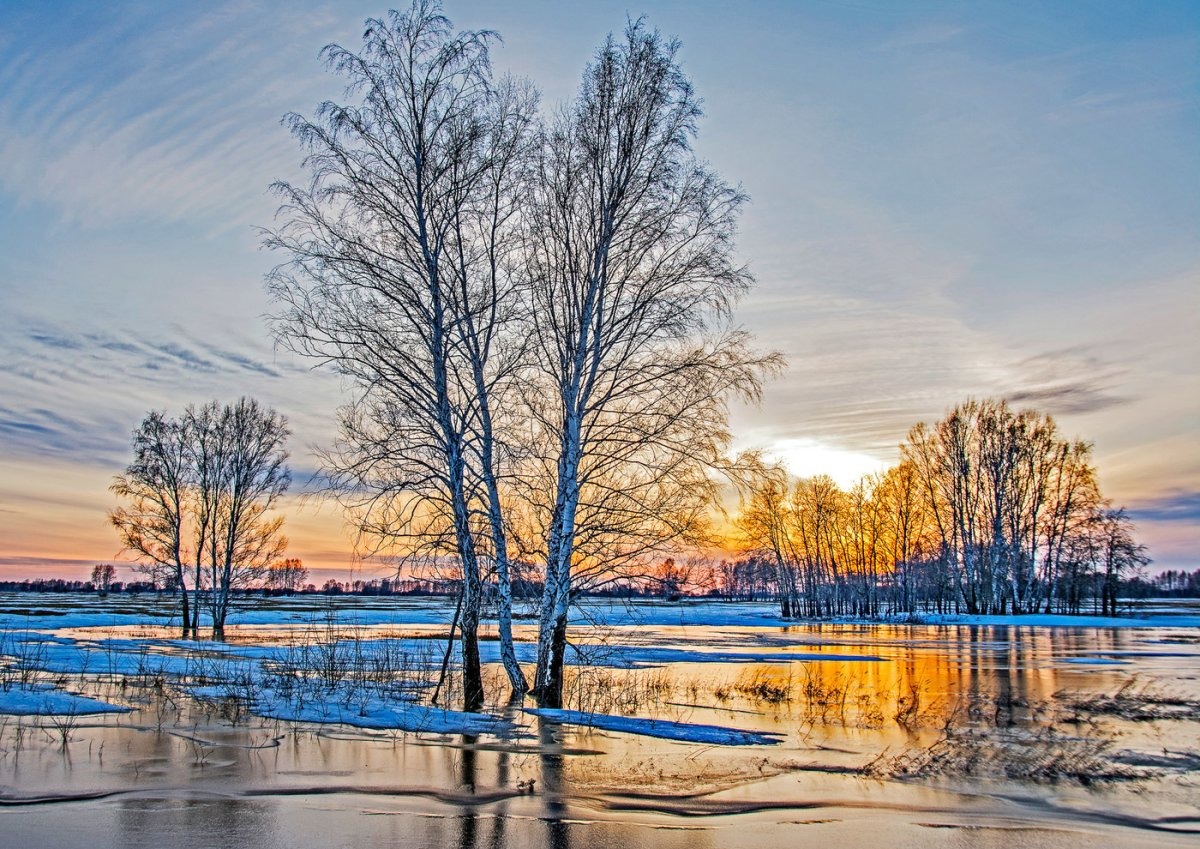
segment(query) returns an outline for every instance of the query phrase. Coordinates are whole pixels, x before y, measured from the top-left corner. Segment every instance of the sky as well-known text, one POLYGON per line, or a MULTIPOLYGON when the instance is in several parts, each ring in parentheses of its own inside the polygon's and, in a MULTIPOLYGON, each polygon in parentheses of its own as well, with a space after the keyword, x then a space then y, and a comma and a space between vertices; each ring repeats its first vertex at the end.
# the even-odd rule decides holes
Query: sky
MULTIPOLYGON (((999 397, 1055 415, 1064 434, 1092 441, 1104 495, 1128 507, 1157 570, 1200 567, 1200 6, 1193 2, 1116 3, 851 0, 844 2, 493 2, 450 0, 445 9, 457 27, 499 31, 494 68, 533 79, 548 109, 570 98, 594 48, 632 14, 682 41, 680 58, 705 105, 695 149, 724 177, 749 193, 737 249, 758 280, 736 319, 790 364, 758 405, 733 411, 734 447, 766 449, 799 475, 830 473, 843 484, 892 464, 911 424, 934 421, 968 397, 999 397)), ((302 179, 299 148, 279 119, 343 96, 343 84, 317 58, 327 42, 357 48, 365 21, 387 7, 365 2, 28 2, 0 3, 0 577, 86 577, 94 562, 117 561, 119 544, 105 514, 117 504, 108 487, 130 458, 130 434, 147 411, 252 394, 287 415, 292 425, 291 462, 302 491, 349 387, 272 345, 263 277, 282 258, 260 248, 260 230, 273 222, 272 181, 302 179)), ((383 574, 358 558, 339 509, 296 492, 286 504, 291 549, 317 576, 348 568, 364 578, 383 574)))

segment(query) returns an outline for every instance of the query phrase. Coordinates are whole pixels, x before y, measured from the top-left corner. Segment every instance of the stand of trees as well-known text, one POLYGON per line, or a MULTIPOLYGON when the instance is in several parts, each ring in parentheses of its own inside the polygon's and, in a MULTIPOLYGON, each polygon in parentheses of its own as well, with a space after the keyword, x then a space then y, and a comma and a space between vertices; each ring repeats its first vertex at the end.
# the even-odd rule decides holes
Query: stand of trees
POLYGON ((102 595, 106 595, 110 590, 114 582, 116 570, 112 564, 96 564, 93 568, 91 574, 91 583, 96 591, 102 595))
POLYGON ((214 639, 224 639, 224 627, 233 592, 256 582, 287 548, 280 518, 269 514, 290 483, 284 444, 289 433, 283 416, 252 399, 244 398, 232 404, 208 403, 199 407, 189 406, 181 417, 171 418, 156 410, 149 413, 133 434, 133 461, 110 487, 125 504, 111 512, 110 519, 120 536, 124 550, 134 554, 151 581, 179 592, 182 606, 182 637, 198 637, 201 605, 207 607, 214 639))
POLYGON ((911 612, 919 609, 976 614, 1079 612, 1088 609, 1115 615, 1121 584, 1149 562, 1143 546, 1135 542, 1128 514, 1101 498, 1088 443, 1061 439, 1052 418, 1032 411, 1014 411, 1001 401, 971 401, 957 407, 935 425, 917 424, 901 447, 902 462, 882 474, 865 479, 846 492, 825 475, 793 482, 779 467, 757 466, 737 520, 750 555, 731 576, 748 594, 762 593, 764 566, 769 565, 784 616, 876 615, 884 611, 911 612))
POLYGON ((1145 594, 1172 597, 1200 598, 1200 568, 1189 573, 1183 570, 1168 570, 1148 580, 1145 594))
POLYGON ((308 571, 299 558, 287 558, 268 564, 264 580, 264 588, 282 594, 289 594, 298 592, 306 586, 308 579, 308 571))
POLYGON ((537 563, 543 575, 537 662, 531 689, 544 706, 561 704, 568 604, 597 574, 703 538, 727 439, 725 404, 731 394, 756 397, 761 373, 777 360, 755 354, 746 335, 729 325, 729 311, 751 278, 733 259, 736 219, 745 198, 691 154, 700 103, 676 59, 678 46, 636 20, 597 50, 574 100, 545 120, 531 84, 490 74, 489 31, 455 33, 436 3, 418 0, 407 12, 368 22, 360 53, 329 45, 322 56, 347 82, 351 105, 323 103, 312 118, 286 118, 305 151, 311 182, 279 185, 280 223, 265 242, 289 258, 270 275, 269 287, 280 307, 274 323, 281 343, 335 367, 357 387, 357 395, 340 413, 340 437, 324 465, 364 536, 402 554, 456 562, 462 591, 457 625, 463 648, 464 706, 476 710, 483 702, 477 631, 485 582, 497 587, 501 656, 514 694, 531 688, 516 660, 511 633, 513 562, 537 563))
MULTIPOLYGON (((477 634, 482 607, 492 586, 497 600, 500 653, 514 695, 530 691, 546 707, 561 704, 568 609, 575 596, 619 579, 667 597, 684 594, 691 578, 676 564, 648 573, 667 556, 710 541, 710 519, 728 443, 726 404, 731 397, 757 398, 762 376, 780 365, 777 357, 756 353, 729 313, 752 279, 733 257, 736 226, 745 197, 693 155, 700 103, 677 59, 678 45, 636 20, 597 49, 572 100, 545 118, 529 82, 492 76, 489 53, 493 32, 456 32, 435 1, 417 0, 408 11, 368 22, 360 51, 331 44, 321 55, 347 83, 346 104, 323 102, 312 118, 291 114, 285 120, 304 149, 309 181, 274 185, 282 206, 264 244, 285 256, 267 282, 278 308, 272 322, 280 343, 337 369, 356 390, 339 415, 339 435, 323 464, 364 539, 395 554, 454 568, 438 576, 461 588, 451 632, 461 634, 464 707, 484 704, 477 634), (531 563, 539 578, 537 664, 530 682, 517 661, 512 636, 512 589, 531 563)), ((863 614, 932 604, 978 613, 1080 608, 1095 593, 1103 610, 1114 611, 1120 578, 1146 561, 1124 515, 1099 499, 1087 444, 1060 440, 1049 418, 972 401, 932 427, 913 428, 898 467, 845 493, 826 477, 796 482, 761 464, 753 469, 740 522, 755 559, 729 573, 752 596, 773 583, 785 616, 863 614)))

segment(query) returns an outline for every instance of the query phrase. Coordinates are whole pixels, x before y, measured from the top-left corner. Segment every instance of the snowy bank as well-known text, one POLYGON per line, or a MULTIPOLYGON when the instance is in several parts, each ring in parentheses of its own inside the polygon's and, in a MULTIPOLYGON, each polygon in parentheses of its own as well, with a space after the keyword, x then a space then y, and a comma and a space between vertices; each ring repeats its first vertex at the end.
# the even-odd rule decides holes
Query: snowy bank
POLYGON ((751 731, 729 727, 664 720, 589 713, 565 709, 525 708, 525 713, 565 724, 679 741, 728 746, 761 745, 776 745, 784 739, 784 735, 751 731))
POLYGON ((87 697, 58 690, 47 684, 37 684, 24 689, 0 690, 0 714, 21 715, 73 716, 128 712, 130 709, 87 697))

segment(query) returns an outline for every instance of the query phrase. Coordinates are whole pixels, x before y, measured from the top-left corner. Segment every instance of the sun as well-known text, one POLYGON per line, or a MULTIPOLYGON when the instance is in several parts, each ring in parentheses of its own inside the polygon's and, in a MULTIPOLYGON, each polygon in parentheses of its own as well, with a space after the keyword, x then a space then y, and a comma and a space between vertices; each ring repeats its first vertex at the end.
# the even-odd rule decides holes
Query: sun
POLYGON ((850 488, 864 476, 885 470, 887 465, 884 461, 868 454, 835 447, 810 438, 778 439, 763 451, 770 458, 783 464, 792 475, 803 478, 824 474, 830 476, 841 488, 850 488))

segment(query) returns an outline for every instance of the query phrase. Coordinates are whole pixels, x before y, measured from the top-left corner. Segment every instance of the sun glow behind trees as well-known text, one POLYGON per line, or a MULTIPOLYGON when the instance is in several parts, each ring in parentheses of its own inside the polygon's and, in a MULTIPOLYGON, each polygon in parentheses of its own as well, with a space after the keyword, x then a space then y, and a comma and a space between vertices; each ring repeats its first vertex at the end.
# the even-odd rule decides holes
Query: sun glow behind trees
POLYGON ((1052 418, 1031 410, 1015 412, 1001 401, 968 401, 933 425, 916 424, 901 447, 902 462, 882 473, 866 476, 845 490, 827 474, 794 480, 780 464, 753 464, 736 523, 746 552, 768 561, 783 616, 875 615, 921 608, 970 613, 1080 612, 1089 601, 1103 613, 1115 614, 1118 582, 1148 563, 1144 547, 1134 541, 1128 515, 1101 498, 1088 442, 1062 439, 1052 418))
POLYGON ((812 439, 800 438, 778 439, 762 452, 765 456, 778 462, 792 474, 800 478, 823 474, 830 476, 840 487, 849 488, 865 476, 881 472, 886 468, 886 464, 866 453, 848 450, 812 439))

